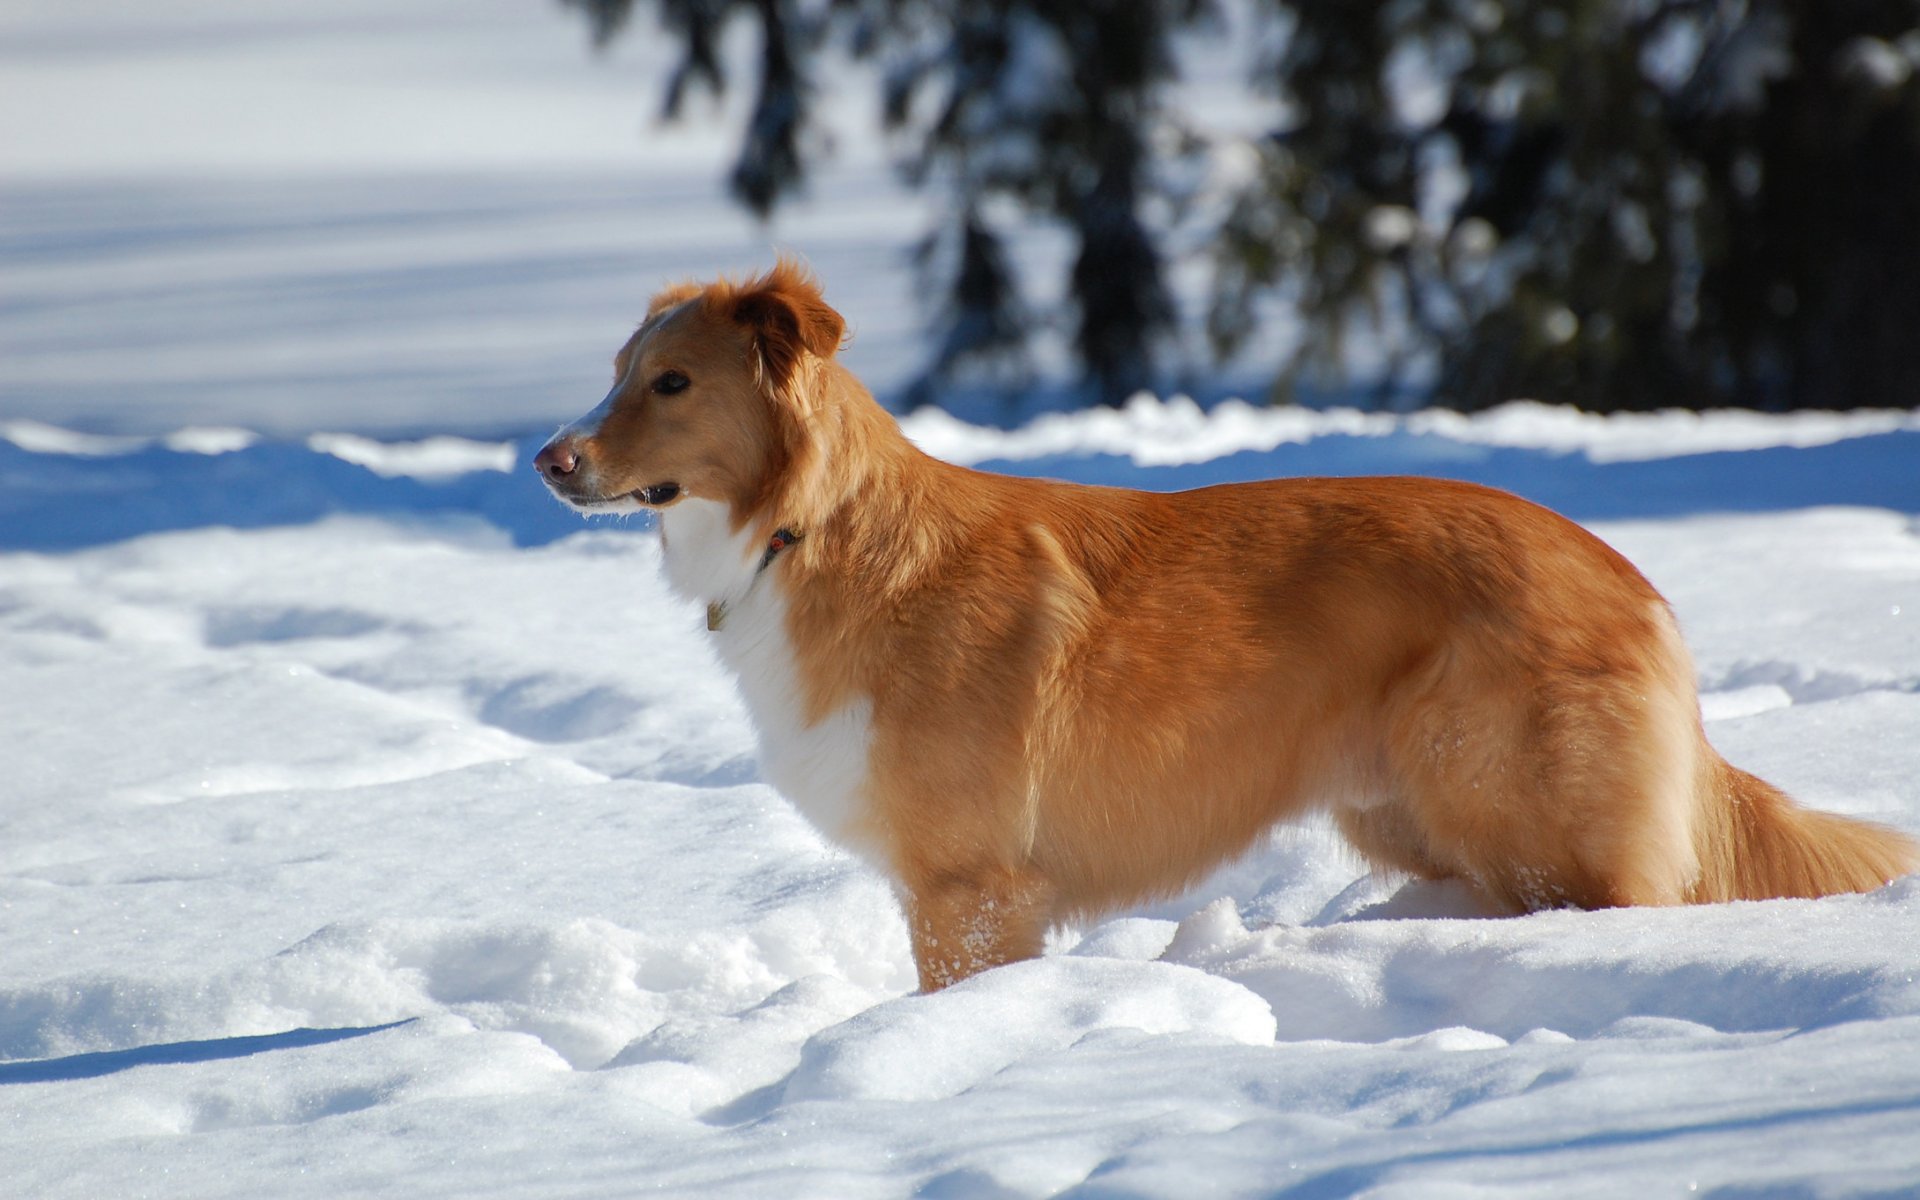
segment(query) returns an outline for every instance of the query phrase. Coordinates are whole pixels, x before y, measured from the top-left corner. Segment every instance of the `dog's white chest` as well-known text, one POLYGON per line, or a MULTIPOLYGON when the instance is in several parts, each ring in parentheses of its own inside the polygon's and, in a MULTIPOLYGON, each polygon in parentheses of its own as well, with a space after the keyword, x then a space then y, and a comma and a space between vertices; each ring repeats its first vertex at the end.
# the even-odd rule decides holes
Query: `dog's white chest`
POLYGON ((848 704, 809 725, 805 718, 792 648, 786 635, 785 606, 774 586, 763 586, 729 606, 722 628, 712 633, 721 657, 735 673, 741 693, 758 732, 764 778, 793 803, 808 820, 835 842, 858 852, 872 853, 872 832, 865 828, 868 761, 871 742, 871 705, 863 699, 848 704))
POLYGON ((664 553, 669 582, 690 599, 724 603, 724 620, 709 634, 723 662, 732 670, 757 732, 763 776, 817 828, 837 844, 868 857, 880 857, 869 820, 868 783, 872 705, 863 699, 849 703, 809 725, 783 598, 774 580, 758 571, 764 548, 730 532, 718 505, 688 499, 663 514, 664 553))

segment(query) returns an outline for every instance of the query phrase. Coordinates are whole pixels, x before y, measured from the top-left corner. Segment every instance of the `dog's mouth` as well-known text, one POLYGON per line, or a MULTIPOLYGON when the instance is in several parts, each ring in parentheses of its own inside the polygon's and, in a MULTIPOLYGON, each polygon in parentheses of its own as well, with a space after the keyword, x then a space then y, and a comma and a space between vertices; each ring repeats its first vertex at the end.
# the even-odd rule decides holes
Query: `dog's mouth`
POLYGON ((636 489, 628 494, 642 504, 651 507, 662 507, 668 505, 680 496, 681 488, 677 483, 668 482, 636 489))
POLYGON ((627 492, 609 495, 596 495, 579 492, 559 481, 548 479, 548 484, 551 491, 566 504, 581 510, 615 508, 631 503, 648 508, 663 508, 678 500, 683 492, 680 485, 672 482, 641 487, 627 492))

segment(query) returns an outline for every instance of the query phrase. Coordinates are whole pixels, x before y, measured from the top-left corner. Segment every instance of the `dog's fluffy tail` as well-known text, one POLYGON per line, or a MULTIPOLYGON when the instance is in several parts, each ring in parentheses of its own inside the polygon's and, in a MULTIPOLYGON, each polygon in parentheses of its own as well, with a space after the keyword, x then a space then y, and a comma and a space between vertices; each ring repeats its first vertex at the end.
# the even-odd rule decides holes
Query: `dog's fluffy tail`
POLYGON ((1920 868, 1920 846, 1903 834, 1880 825, 1800 807, 1776 787, 1726 762, 1709 748, 1696 836, 1701 868, 1695 899, 1702 902, 1793 897, 1815 897, 1834 893, 1870 891, 1920 868))

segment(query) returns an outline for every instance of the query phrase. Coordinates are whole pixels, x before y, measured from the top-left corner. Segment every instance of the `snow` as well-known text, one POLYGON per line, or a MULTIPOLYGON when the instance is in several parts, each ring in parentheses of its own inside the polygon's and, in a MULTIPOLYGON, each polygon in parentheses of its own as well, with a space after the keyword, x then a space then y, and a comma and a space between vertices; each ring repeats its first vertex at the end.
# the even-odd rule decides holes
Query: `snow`
MULTIPOLYGON (((1070 1196, 1907 1195, 1920 1176, 1920 878, 1860 897, 1490 919, 1461 888, 1371 878, 1321 822, 1282 830, 1187 895, 1050 935, 1049 954, 919 997, 897 902, 877 874, 828 846, 761 778, 749 727, 696 608, 669 593, 648 520, 582 522, 546 499, 525 463, 545 433, 604 392, 608 356, 660 281, 764 264, 779 236, 808 253, 860 330, 849 359, 884 386, 917 354, 904 247, 919 220, 853 155, 781 229, 756 230, 728 212, 705 175, 629 178, 578 156, 630 136, 651 95, 584 59, 582 30, 535 5, 273 6, 197 2, 108 18, 53 4, 9 9, 0 84, 8 172, 0 194, 0 721, 0 1178, 20 1196, 1070 1196), (209 114, 199 137, 115 121, 129 63, 157 112, 184 112, 235 85, 321 90, 348 130, 256 163, 251 117, 209 114), (421 139, 434 99, 485 94, 611 117, 617 132, 504 125, 498 138, 421 139)), ((990 468, 1163 489, 1284 473, 1416 472, 1475 478, 1554 503, 1621 548, 1673 599, 1697 659, 1710 738, 1733 759, 1817 806, 1920 831, 1920 412, 1589 416, 1526 402, 1475 415, 1203 406, 1177 397, 995 429, 923 412, 905 424, 930 452, 990 468)), ((649 146, 679 164, 721 158, 680 132, 649 146)))
POLYGON ((975 427, 934 408, 909 414, 904 425, 922 448, 956 462, 1025 461, 1051 456, 1096 453, 1124 456, 1137 466, 1171 466, 1205 462, 1245 451, 1262 451, 1330 436, 1370 437, 1431 436, 1473 446, 1524 448, 1579 455, 1596 464, 1671 458, 1679 447, 1687 453, 1818 446, 1873 433, 1920 432, 1920 411, 1882 410, 1764 414, 1737 410, 1673 411, 1603 415, 1519 400, 1476 415, 1433 408, 1405 414, 1338 408, 1263 407, 1232 399, 1205 411, 1188 397, 1177 396, 1165 401, 1144 393, 1120 409, 1045 415, 1016 430, 975 427))
MULTIPOLYGON (((1050 956, 917 997, 902 922, 883 881, 825 843, 758 778, 750 732, 694 609, 666 591, 657 539, 644 522, 578 524, 480 439, 418 445, 259 438, 222 453, 34 434, 0 445, 0 574, 0 710, 10 765, 0 865, 6 973, 0 992, 1 1168, 28 1195, 608 1194, 646 1184, 690 1195, 1043 1195, 1447 1194, 1802 1187, 1819 1195, 1898 1191, 1920 1172, 1919 879, 1865 897, 1489 919, 1458 889, 1368 878, 1323 825, 1287 830, 1190 896, 1053 936, 1050 956), (157 533, 123 525, 127 475, 174 523, 157 533), (308 497, 298 513, 256 503, 265 488, 308 497)), ((1920 501, 1912 474, 1881 506, 1724 513, 1711 493, 1656 519, 1597 523, 1673 597, 1697 653, 1715 743, 1808 802, 1920 831, 1913 730, 1920 721, 1920 501)), ((1765 485, 1824 452, 1870 461, 1889 442, 1913 464, 1913 431, 1862 432, 1834 417, 1833 443, 1799 450, 1800 424, 1780 421, 1774 450, 1693 454, 1676 433, 1667 466, 1733 455, 1765 485)), ((1049 421, 1047 469, 1140 476, 1101 413, 1049 421)), ((1337 415, 1294 446, 1349 466, 1358 441, 1380 471, 1422 469, 1433 435, 1354 438, 1337 415)), ((1459 447, 1512 442, 1520 418, 1502 411, 1448 426, 1459 447)), ((916 419, 927 440, 1040 438, 916 419)), ((1248 412, 1187 419, 1196 437, 1230 438, 1248 412)), ((1533 440, 1558 447, 1570 422, 1545 409, 1533 440)), ((1246 470, 1246 450, 1195 467, 1246 470)))

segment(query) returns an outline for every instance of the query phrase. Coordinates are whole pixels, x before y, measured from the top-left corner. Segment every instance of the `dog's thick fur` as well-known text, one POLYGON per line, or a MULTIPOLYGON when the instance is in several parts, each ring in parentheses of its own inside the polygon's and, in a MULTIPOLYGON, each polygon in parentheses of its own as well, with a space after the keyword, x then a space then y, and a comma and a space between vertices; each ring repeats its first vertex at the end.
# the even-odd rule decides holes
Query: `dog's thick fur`
POLYGON ((835 357, 844 324, 803 269, 785 261, 761 279, 666 290, 616 360, 616 385, 600 408, 557 434, 536 463, 560 497, 592 511, 659 507, 670 582, 703 603, 759 729, 767 776, 830 835, 884 868, 903 895, 921 982, 928 990, 1039 951, 1049 923, 1171 893, 1242 850, 1275 822, 1324 808, 1371 864, 1420 877, 1462 877, 1505 910, 1704 902, 1868 890, 1916 868, 1915 844, 1887 829, 1797 807, 1777 789, 1722 760, 1703 736, 1690 660, 1666 603, 1626 560, 1576 524, 1511 495, 1472 485, 1415 478, 1289 479, 1160 494, 980 474, 921 454, 835 357))

